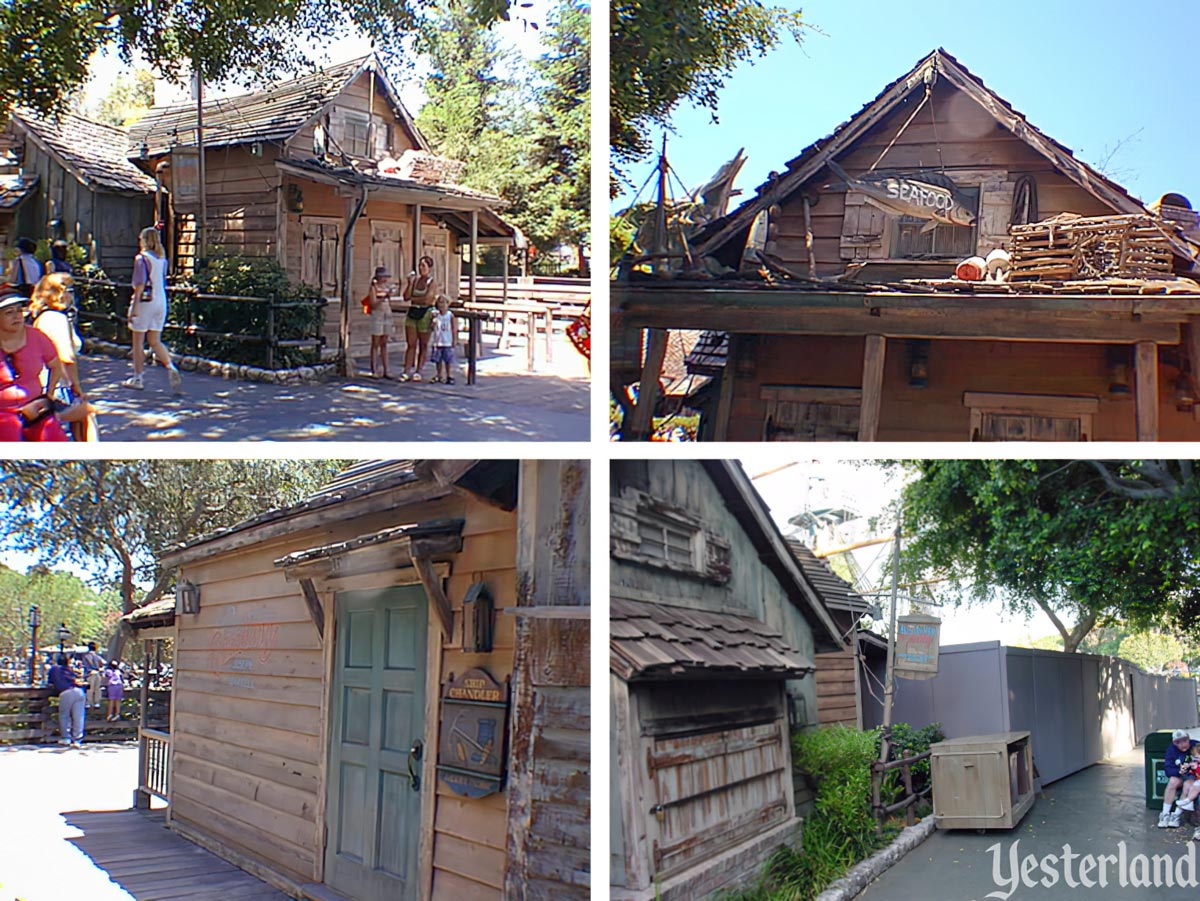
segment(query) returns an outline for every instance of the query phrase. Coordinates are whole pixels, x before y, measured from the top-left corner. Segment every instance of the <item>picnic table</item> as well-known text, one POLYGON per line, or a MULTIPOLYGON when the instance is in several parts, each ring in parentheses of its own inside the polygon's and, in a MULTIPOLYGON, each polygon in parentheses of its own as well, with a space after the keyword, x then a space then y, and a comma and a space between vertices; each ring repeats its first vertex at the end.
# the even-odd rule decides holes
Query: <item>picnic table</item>
POLYGON ((463 303, 463 308, 469 313, 478 313, 501 316, 502 323, 498 346, 502 350, 507 348, 512 336, 513 321, 525 318, 527 358, 527 369, 532 372, 535 367, 535 344, 539 317, 543 322, 545 341, 545 354, 547 363, 553 361, 553 319, 560 306, 551 302, 523 300, 508 300, 501 303, 481 301, 463 303))

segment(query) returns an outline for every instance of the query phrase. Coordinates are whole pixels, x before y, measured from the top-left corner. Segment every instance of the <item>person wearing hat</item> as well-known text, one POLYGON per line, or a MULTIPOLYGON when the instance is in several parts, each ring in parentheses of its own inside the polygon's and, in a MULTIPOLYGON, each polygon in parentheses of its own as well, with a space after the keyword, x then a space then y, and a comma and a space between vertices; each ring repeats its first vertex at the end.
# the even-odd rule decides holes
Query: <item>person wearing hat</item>
POLYGON ((19 254, 10 265, 7 275, 7 282, 19 293, 25 297, 31 297, 35 286, 43 275, 43 266, 34 256, 37 246, 31 238, 23 237, 14 242, 19 254))
POLYGON ((388 339, 393 329, 393 313, 391 307, 389 281, 392 277, 384 265, 376 268, 370 286, 368 297, 370 304, 370 367, 372 377, 389 378, 388 365, 388 339))
POLYGON ((1192 759, 1192 750, 1200 746, 1200 742, 1193 740, 1187 731, 1180 729, 1173 732, 1171 745, 1166 750, 1164 761, 1164 774, 1169 778, 1164 793, 1164 803, 1158 822, 1158 828, 1171 828, 1180 826, 1180 810, 1193 810, 1195 799, 1200 792, 1200 784, 1196 780, 1195 763, 1192 759), (1181 796, 1175 810, 1170 810, 1177 794, 1181 792, 1181 796))
POLYGON ((0 441, 67 441, 66 435, 54 414, 54 407, 47 392, 64 380, 64 371, 50 339, 37 330, 26 326, 23 311, 28 300, 12 287, 0 288, 0 441), (45 390, 42 381, 43 373, 48 373, 45 390))

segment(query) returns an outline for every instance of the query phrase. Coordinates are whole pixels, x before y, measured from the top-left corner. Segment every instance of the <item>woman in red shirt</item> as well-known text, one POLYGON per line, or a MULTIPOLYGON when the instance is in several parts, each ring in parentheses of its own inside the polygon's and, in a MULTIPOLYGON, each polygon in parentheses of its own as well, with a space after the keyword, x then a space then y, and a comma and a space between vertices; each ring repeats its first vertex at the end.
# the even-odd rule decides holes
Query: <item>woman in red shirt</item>
POLYGON ((54 414, 52 402, 46 394, 64 380, 64 371, 51 341, 38 330, 26 327, 24 320, 24 307, 28 299, 9 288, 0 289, 0 441, 66 441, 67 437, 54 414), (45 388, 42 381, 43 372, 49 372, 45 388))

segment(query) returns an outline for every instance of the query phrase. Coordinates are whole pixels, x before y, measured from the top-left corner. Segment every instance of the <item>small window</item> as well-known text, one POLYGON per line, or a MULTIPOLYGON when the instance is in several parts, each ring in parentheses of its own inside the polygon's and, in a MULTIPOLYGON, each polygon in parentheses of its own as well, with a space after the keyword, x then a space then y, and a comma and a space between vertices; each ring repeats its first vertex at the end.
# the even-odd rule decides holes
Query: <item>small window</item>
POLYGON ((976 441, 1088 441, 1092 439, 1094 418, 1100 401, 1094 397, 1048 396, 989 393, 981 392, 965 392, 963 402, 971 411, 970 440, 976 441))
POLYGON ((651 567, 669 569, 674 573, 721 584, 728 583, 731 573, 731 553, 729 541, 710 531, 699 517, 636 489, 626 487, 621 496, 612 498, 611 552, 614 557, 651 567))
POLYGON ((340 116, 340 128, 335 129, 334 137, 343 152, 351 156, 362 158, 380 158, 388 149, 391 142, 391 134, 389 126, 377 115, 373 119, 365 113, 351 110, 342 110, 340 116))
POLYGON ((857 388, 806 386, 786 386, 764 385, 759 396, 766 404, 762 437, 766 441, 858 441, 862 391, 857 388))
MULTIPOLYGON (((974 255, 976 250, 977 227, 971 226, 939 225, 925 232, 929 220, 906 216, 901 216, 897 221, 892 257, 899 259, 940 258, 960 258, 974 255)), ((967 188, 957 187, 956 191, 963 196, 978 217, 979 187, 967 188)))

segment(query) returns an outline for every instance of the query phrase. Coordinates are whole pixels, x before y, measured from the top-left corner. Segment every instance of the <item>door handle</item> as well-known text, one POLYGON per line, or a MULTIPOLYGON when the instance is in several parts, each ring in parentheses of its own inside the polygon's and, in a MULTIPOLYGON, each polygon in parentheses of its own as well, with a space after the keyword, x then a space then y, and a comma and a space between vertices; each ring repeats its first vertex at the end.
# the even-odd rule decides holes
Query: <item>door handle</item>
POLYGON ((420 791, 421 785, 421 778, 419 773, 414 768, 414 762, 420 762, 423 752, 423 743, 421 739, 416 739, 410 748, 408 756, 407 765, 411 787, 415 791, 420 791))

